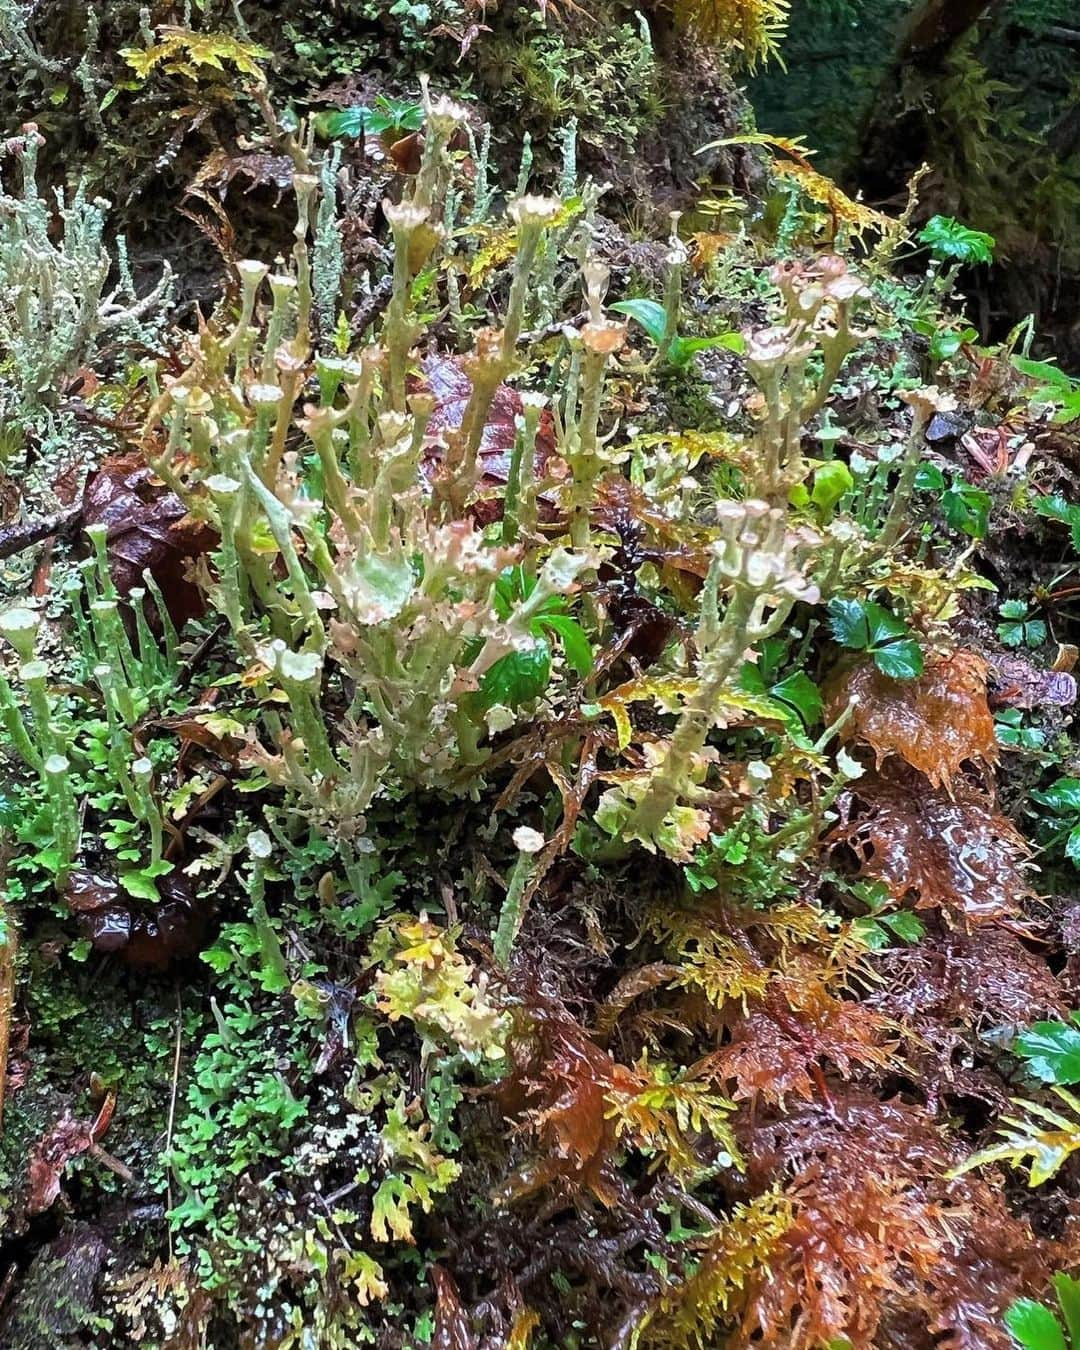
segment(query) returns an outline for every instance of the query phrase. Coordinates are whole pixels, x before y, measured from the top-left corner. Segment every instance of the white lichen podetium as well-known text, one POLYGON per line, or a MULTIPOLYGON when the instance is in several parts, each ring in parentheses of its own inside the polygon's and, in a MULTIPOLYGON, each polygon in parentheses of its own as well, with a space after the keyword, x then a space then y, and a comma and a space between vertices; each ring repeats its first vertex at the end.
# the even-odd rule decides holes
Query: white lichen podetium
POLYGON ((0 347, 5 353, 5 383, 14 396, 2 410, 6 419, 24 426, 50 404, 66 379, 88 360, 99 337, 126 333, 150 340, 143 321, 167 303, 172 277, 167 261, 159 283, 142 298, 136 296, 122 242, 118 248, 118 286, 105 290, 114 265, 103 242, 109 202, 99 199, 88 201, 81 188, 52 204, 39 194, 36 181, 37 154, 44 140, 35 124, 27 124, 22 135, 0 142, 0 159, 9 154, 19 162, 22 190, 8 193, 0 185, 0 347))
POLYGON ((493 939, 493 953, 497 964, 504 969, 508 965, 513 947, 525 916, 527 887, 538 867, 538 856, 545 847, 545 837, 532 827, 522 826, 513 831, 513 842, 519 853, 512 870, 493 939))
POLYGON ((722 695, 749 650, 781 629, 797 602, 817 603, 818 588, 807 576, 807 565, 821 544, 820 538, 809 529, 790 530, 784 511, 763 501, 720 502, 715 509, 721 529, 703 591, 696 641, 699 655, 697 686, 681 712, 669 744, 645 791, 635 803, 623 828, 623 835, 654 850, 660 841, 673 856, 685 855, 683 826, 674 828, 670 816, 679 804, 702 796, 694 773, 721 704, 722 695), (721 613, 721 596, 728 597, 721 613))
MULTIPOLYGON (((359 847, 367 806, 385 783, 450 790, 483 763, 487 728, 475 709, 477 687, 495 661, 536 643, 529 626, 543 600, 572 592, 595 562, 583 513, 573 548, 550 553, 530 594, 501 614, 492 597, 501 572, 521 559, 520 536, 535 537, 538 491, 532 454, 542 407, 526 399, 509 527, 501 543, 489 538, 464 509, 482 473, 480 446, 498 387, 519 368, 524 327, 535 311, 531 287, 540 248, 564 209, 558 200, 521 193, 507 210, 515 245, 502 320, 479 332, 463 363, 473 385, 459 428, 444 432, 441 458, 432 455, 427 432, 434 396, 411 387, 420 334, 414 281, 451 242, 443 222, 456 153, 451 144, 466 119, 466 109, 424 93, 427 119, 421 167, 401 202, 384 204, 394 246, 391 298, 377 339, 332 357, 313 351, 308 246, 320 216, 319 174, 299 172, 297 222, 292 257, 270 269, 253 259, 238 263, 240 290, 189 342, 184 373, 168 380, 151 408, 144 438, 156 470, 198 517, 211 521, 222 542, 201 578, 213 605, 223 616, 264 702, 259 726, 251 731, 250 757, 290 793, 290 805, 339 841, 359 847), (329 724, 323 710, 330 691, 347 709, 329 724)), ((595 480, 602 366, 622 325, 607 325, 600 308, 605 279, 594 266, 587 286, 593 316, 582 348, 591 373, 583 382, 574 443, 585 484, 595 480)))
POLYGON ((747 370, 761 392, 762 404, 755 441, 756 471, 753 492, 774 506, 786 504, 791 489, 805 480, 809 467, 801 449, 804 426, 823 408, 848 354, 872 333, 853 328, 853 320, 860 306, 869 298, 869 290, 840 257, 825 255, 806 265, 795 261, 776 264, 769 277, 779 290, 785 306, 784 323, 754 332, 747 337, 747 370), (807 387, 807 365, 816 351, 821 355, 822 373, 812 388, 807 387))
POLYGON ((517 244, 506 311, 501 327, 490 327, 479 330, 473 352, 464 360, 472 388, 460 426, 447 437, 447 452, 435 488, 444 519, 458 519, 481 474, 479 450, 496 392, 518 366, 517 342, 523 330, 534 265, 542 237, 558 217, 562 205, 556 199, 524 194, 511 203, 507 214, 517 230, 517 244))
POLYGON ((570 538, 575 547, 586 548, 590 535, 590 512, 594 499, 597 479, 609 466, 625 458, 625 451, 607 452, 599 432, 606 373, 610 359, 625 345, 627 324, 606 318, 603 308, 609 277, 609 269, 597 259, 589 257, 583 268, 588 318, 580 333, 568 330, 572 351, 572 365, 563 415, 564 429, 560 448, 572 474, 564 496, 568 510, 570 538))

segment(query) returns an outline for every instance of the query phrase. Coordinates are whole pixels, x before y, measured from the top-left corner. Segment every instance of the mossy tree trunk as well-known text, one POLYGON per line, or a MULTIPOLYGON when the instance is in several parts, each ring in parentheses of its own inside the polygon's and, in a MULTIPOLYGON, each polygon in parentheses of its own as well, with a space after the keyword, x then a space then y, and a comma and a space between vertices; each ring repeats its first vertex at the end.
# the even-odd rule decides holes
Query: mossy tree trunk
POLYGON ((871 200, 886 200, 903 191, 906 180, 923 159, 928 138, 926 108, 935 106, 931 96, 925 103, 912 97, 916 89, 931 94, 935 83, 945 73, 948 57, 979 21, 1000 11, 1005 0, 923 0, 914 9, 899 33, 894 59, 886 69, 860 137, 851 170, 871 200))

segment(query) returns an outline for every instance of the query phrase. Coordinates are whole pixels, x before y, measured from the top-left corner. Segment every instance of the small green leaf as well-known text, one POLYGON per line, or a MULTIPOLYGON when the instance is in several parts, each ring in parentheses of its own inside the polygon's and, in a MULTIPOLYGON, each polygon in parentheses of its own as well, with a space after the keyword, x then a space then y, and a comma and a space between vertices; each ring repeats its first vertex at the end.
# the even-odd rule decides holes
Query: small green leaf
POLYGON ((1039 646, 1047 640, 1047 628, 1045 622, 1039 619, 1029 620, 1024 626, 1025 632, 1024 638, 1026 645, 1032 648, 1039 646))
POLYGON ((739 332, 729 332, 709 337, 677 338, 673 346, 678 345, 680 352, 684 357, 682 364, 699 351, 720 348, 728 350, 740 355, 745 354, 746 341, 739 332))
POLYGON ((618 302, 610 306, 613 311, 635 319, 645 330, 654 343, 659 345, 663 339, 667 322, 667 316, 663 305, 653 299, 639 298, 618 302))
POLYGON ((907 635, 908 631, 905 624, 890 611, 872 602, 865 604, 865 610, 870 636, 870 645, 876 647, 882 644, 907 635))
POLYGON ((160 901, 160 895, 152 877, 146 876, 144 871, 137 870, 123 873, 119 877, 121 887, 129 894, 136 898, 151 901, 160 901))
MULTIPOLYGON (((498 618, 505 621, 509 618, 515 604, 527 598, 536 586, 536 578, 527 573, 523 565, 517 564, 503 569, 496 581, 494 593, 494 605, 498 618)), ((564 596, 553 596, 552 599, 564 603, 564 596)))
POLYGON ((1080 506, 1069 503, 1065 497, 1060 494, 1039 496, 1033 500, 1033 506, 1037 514, 1045 518, 1052 519, 1071 526, 1075 522, 1080 518, 1080 506))
POLYGON ((943 491, 946 485, 944 474, 938 466, 930 463, 924 463, 918 468, 915 480, 915 487, 920 490, 931 491, 943 491))
POLYGON ((541 696, 549 681, 551 670, 551 652, 548 642, 541 637, 527 650, 510 652, 495 662, 481 678, 477 701, 482 711, 499 704, 513 708, 541 696))
POLYGON ((584 677, 591 672, 593 664, 593 653, 586 634, 577 620, 568 615, 547 615, 541 617, 538 622, 545 628, 555 633, 560 639, 566 661, 579 676, 584 677))
POLYGON ((854 479, 848 466, 842 460, 832 460, 819 465, 814 475, 811 499, 821 512, 828 512, 854 487, 854 479))
POLYGON ((365 106, 354 106, 349 108, 319 113, 313 121, 319 134, 329 139, 337 139, 342 138, 355 139, 363 136, 371 111, 365 106))
POLYGON ((1080 779, 1066 777, 1060 779, 1048 789, 1032 791, 1031 795, 1034 800, 1062 814, 1080 813, 1080 779))
POLYGON ((745 692, 765 696, 768 692, 768 687, 758 664, 751 661, 747 661, 742 664, 739 676, 739 688, 745 692))
POLYGON ((1080 865, 1080 824, 1074 826, 1067 836, 1065 847, 1065 855, 1075 864, 1080 865))
POLYGON ((1008 1329, 1018 1344, 1025 1350, 1068 1350, 1060 1324, 1047 1307, 1030 1299, 1020 1299, 1013 1303, 1005 1313, 1004 1320, 1008 1329))
POLYGON ((889 933, 876 919, 869 917, 864 917, 854 920, 852 928, 867 948, 871 951, 878 952, 886 950, 891 944, 889 933))
POLYGON ((914 639, 904 639, 873 650, 873 658, 878 669, 887 677, 898 680, 908 680, 916 678, 923 673, 924 666, 922 650, 914 639))
POLYGON ((871 644, 870 630, 865 604, 859 600, 837 597, 830 601, 827 608, 831 630, 834 638, 841 646, 856 650, 864 650, 871 644))
POLYGON ((1014 1048, 1017 1055, 1027 1060, 1031 1071, 1045 1082, 1066 1085, 1080 1083, 1080 1029, 1076 1025, 1057 1021, 1045 1021, 1036 1023, 1017 1038, 1014 1048))
POLYGON ((1075 1350, 1080 1350, 1080 1281, 1062 1271, 1054 1275, 1052 1282, 1063 1314, 1066 1327, 1075 1350))
POLYGON ((1011 362, 1015 369, 1032 379, 1058 387, 1064 394, 1071 392, 1074 382, 1067 372, 1050 362, 1031 360, 1014 355, 1011 362))
POLYGON ((1025 638, 1025 625, 1016 623, 1007 623, 997 625, 997 635, 1004 645, 1015 648, 1024 644, 1025 638))
POLYGON ((939 363, 949 359, 957 354, 964 342, 963 335, 953 330, 938 330, 931 339, 930 348, 930 356, 934 362, 939 363))
POLYGON ((910 943, 917 943, 925 933, 925 926, 917 916, 909 911, 898 911, 891 914, 883 916, 881 921, 886 924, 893 933, 903 941, 910 943))
POLYGON ((942 501, 947 522, 949 526, 980 540, 986 536, 992 499, 988 493, 964 483, 955 483, 943 494, 942 501))
POLYGON ((1024 619, 1028 611, 1026 602, 1016 599, 1003 601, 998 611, 1002 618, 1009 619, 1024 619))
POLYGON ((992 262, 995 242, 993 235, 964 226, 953 217, 935 215, 927 223, 918 236, 919 241, 927 245, 934 257, 940 260, 952 260, 971 264, 992 262))
POLYGON ((796 672, 773 686, 769 692, 771 696, 793 707, 798 713, 807 727, 814 725, 821 718, 823 705, 822 696, 816 684, 803 672, 796 672))

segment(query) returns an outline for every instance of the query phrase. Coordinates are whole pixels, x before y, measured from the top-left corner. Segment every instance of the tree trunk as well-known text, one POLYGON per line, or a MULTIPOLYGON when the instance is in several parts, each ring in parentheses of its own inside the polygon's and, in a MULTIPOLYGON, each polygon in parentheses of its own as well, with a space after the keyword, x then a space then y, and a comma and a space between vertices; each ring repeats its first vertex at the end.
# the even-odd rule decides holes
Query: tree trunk
POLYGON ((1005 0, 921 0, 901 29, 893 61, 885 71, 861 133, 855 154, 846 176, 859 184, 871 202, 901 201, 906 182, 926 156, 928 107, 934 108, 933 86, 943 75, 948 57, 981 19, 996 16, 1005 0), (913 98, 914 90, 931 92, 926 100, 913 98))

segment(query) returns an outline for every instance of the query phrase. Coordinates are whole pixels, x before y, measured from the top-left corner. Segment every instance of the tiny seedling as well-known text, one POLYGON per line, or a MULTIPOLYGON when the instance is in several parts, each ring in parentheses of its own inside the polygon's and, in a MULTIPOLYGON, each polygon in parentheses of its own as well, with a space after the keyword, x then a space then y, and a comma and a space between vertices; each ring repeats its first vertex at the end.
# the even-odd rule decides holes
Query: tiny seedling
POLYGON ((925 935, 925 926, 919 917, 909 910, 889 908, 893 902, 887 886, 881 881, 853 883, 849 888, 852 894, 867 907, 870 913, 855 920, 853 927, 871 951, 880 951, 895 946, 897 940, 906 944, 915 944, 925 935))
POLYGON ((897 680, 911 680, 921 675, 924 667, 922 650, 904 623, 887 609, 873 602, 839 597, 829 602, 828 609, 831 630, 836 641, 844 648, 868 653, 882 674, 897 680))
MULTIPOLYGON (((539 697, 547 687, 551 674, 552 640, 557 640, 561 646, 566 663, 575 673, 584 678, 592 670, 593 654, 587 637, 579 622, 569 613, 565 596, 554 595, 548 598, 531 617, 528 628, 534 644, 527 648, 510 652, 495 662, 482 676, 472 706, 483 712, 499 704, 512 709, 539 697)), ((536 585, 536 579, 518 566, 504 569, 496 584, 494 601, 496 612, 501 619, 508 620, 515 606, 528 599, 536 585)))
POLYGON ((1044 620, 1032 617, 1032 609, 1024 600, 1011 599, 1003 602, 999 607, 998 612, 1002 620, 997 626, 997 635, 1004 645, 1015 648, 1020 647, 1037 648, 1047 640, 1047 628, 1044 620))
POLYGON ((645 298, 617 302, 609 307, 614 311, 626 315, 638 322, 655 344, 663 350, 664 357, 673 367, 686 368, 697 353, 708 349, 721 348, 740 354, 745 351, 745 341, 740 333, 730 332, 710 337, 687 338, 676 334, 671 335, 664 350, 668 321, 667 311, 661 303, 645 298))
POLYGON ((1046 734, 1041 728, 1025 725, 1023 713, 1019 708, 1007 708, 995 712, 994 716, 996 739, 1000 745, 1016 750, 1035 751, 1043 749, 1046 743, 1046 734))
POLYGON ((361 105, 319 113, 314 120, 316 130, 327 139, 356 139, 366 136, 381 136, 385 134, 400 136, 420 129, 423 124, 423 108, 419 103, 377 95, 370 107, 361 105))
POLYGON ((925 464, 919 467, 915 482, 916 488, 933 494, 938 498, 948 525, 974 539, 986 538, 989 524, 989 513, 992 502, 990 494, 959 477, 947 481, 942 470, 934 464, 925 464))
POLYGON ((973 265, 992 263, 995 240, 990 234, 967 227, 951 216, 934 215, 926 224, 917 239, 928 247, 933 258, 939 262, 973 265))

